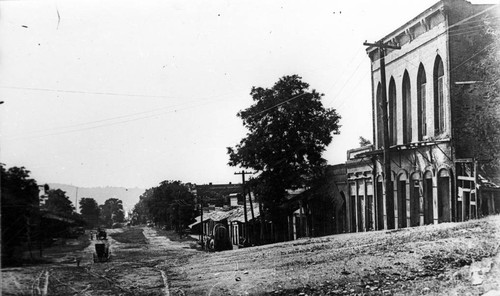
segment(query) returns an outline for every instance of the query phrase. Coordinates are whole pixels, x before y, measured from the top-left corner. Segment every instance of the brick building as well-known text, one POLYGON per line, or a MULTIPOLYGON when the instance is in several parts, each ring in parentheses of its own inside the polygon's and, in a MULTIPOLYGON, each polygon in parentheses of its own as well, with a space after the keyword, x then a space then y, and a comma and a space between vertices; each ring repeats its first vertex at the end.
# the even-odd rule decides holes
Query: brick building
POLYGON ((391 165, 394 199, 386 199, 384 177, 382 98, 380 60, 380 49, 376 47, 367 47, 367 53, 371 61, 373 120, 373 145, 349 151, 346 164, 348 188, 347 207, 347 221, 349 232, 382 229, 390 229, 454 221, 462 221, 498 211, 499 187, 488 181, 492 178, 480 170, 480 160, 466 149, 459 148, 482 143, 464 143, 462 118, 469 115, 470 111, 457 94, 470 84, 478 79, 460 68, 471 59, 479 56, 486 45, 482 33, 489 27, 484 24, 491 20, 498 22, 498 6, 488 5, 474 5, 464 0, 442 0, 383 38, 382 43, 398 44, 402 49, 387 49, 385 59, 386 86, 391 165))

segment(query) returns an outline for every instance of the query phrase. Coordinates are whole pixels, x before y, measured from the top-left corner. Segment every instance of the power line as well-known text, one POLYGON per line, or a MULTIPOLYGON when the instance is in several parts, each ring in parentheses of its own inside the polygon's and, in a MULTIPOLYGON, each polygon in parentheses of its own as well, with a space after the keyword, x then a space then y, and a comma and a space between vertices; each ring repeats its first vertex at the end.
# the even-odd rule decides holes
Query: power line
POLYGON ((162 115, 193 108, 210 103, 212 103, 213 100, 209 101, 204 103, 206 104, 201 104, 195 105, 181 109, 171 110, 168 112, 164 112, 147 116, 144 116, 125 120, 98 125, 93 126, 74 129, 58 132, 46 134, 41 134, 33 136, 22 136, 14 137, 9 138, 12 140, 16 140, 26 138, 39 138, 58 135, 67 134, 84 131, 91 130, 104 127, 112 126, 121 124, 125 124, 131 122, 150 118, 157 117, 162 115))
POLYGON ((469 61, 476 56, 482 52, 486 50, 490 47, 492 46, 494 47, 498 45, 495 45, 495 40, 492 41, 492 42, 474 54, 472 55, 467 59, 463 61, 463 62, 456 66, 452 69, 449 71, 451 72, 455 70, 464 64, 469 61))
POLYGON ((339 91, 338 91, 336 96, 333 97, 332 103, 332 105, 335 101, 340 95, 344 89, 345 87, 350 81, 354 76, 354 74, 356 74, 359 69, 361 65, 364 61, 362 59, 358 64, 356 68, 351 74, 347 80, 342 86, 339 91))
POLYGON ((253 117, 268 111, 272 109, 280 106, 291 101, 304 95, 309 93, 303 93, 296 95, 292 97, 291 98, 279 103, 272 106, 256 113, 251 115, 251 117, 253 117))
POLYGON ((68 93, 79 94, 86 94, 103 95, 112 96, 139 97, 160 98, 164 98, 171 99, 176 97, 165 96, 159 95, 134 94, 123 93, 109 92, 83 91, 85 90, 67 90, 63 89, 43 88, 24 87, 12 86, 4 86, 0 85, 0 88, 12 89, 23 90, 42 91, 47 92, 68 93))
MULTIPOLYGON (((301 96, 306 94, 307 93, 303 93, 294 96, 287 100, 274 105, 270 107, 256 113, 251 116, 255 116, 258 115, 280 106, 291 101, 300 97, 301 96)), ((354 73, 358 70, 363 61, 361 60, 356 69, 350 77, 344 84, 341 89, 341 91, 337 94, 339 94, 352 77, 354 73)), ((359 51, 357 54, 353 56, 348 64, 348 65, 353 61, 359 56, 359 51)), ((328 90, 332 89, 336 84, 338 82, 334 82, 334 83, 328 90)), ((334 101, 336 97, 332 97, 334 101)), ((328 100, 324 102, 330 102, 330 100, 328 100)))
MULTIPOLYGON (((162 110, 185 106, 191 104, 195 104, 184 108, 178 108, 172 111, 175 112, 195 107, 201 104, 197 103, 204 100, 207 101, 203 105, 227 96, 236 92, 229 92, 216 97, 211 95, 211 99, 206 99, 200 98, 192 100, 188 102, 167 106, 157 108, 145 111, 127 114, 91 121, 61 126, 45 129, 28 131, 22 135, 16 135, 11 137, 7 136, 7 138, 15 139, 28 138, 33 135, 35 137, 63 134, 74 132, 115 125, 129 122, 144 119, 160 116, 164 114, 173 112, 160 112, 162 110), (128 118, 132 118, 129 120, 124 120, 107 124, 95 125, 95 124, 112 121, 116 121, 118 119, 125 119, 128 118), (55 131, 55 133, 42 135, 39 134, 49 132, 51 131, 55 131), (150 113, 152 115, 138 117, 136 116, 150 113), (71 130, 63 131, 66 129, 70 129, 71 130)), ((38 90, 28 88, 30 90, 38 90)), ((18 88, 21 89, 26 89, 24 88, 18 88)))
POLYGON ((33 130, 25 133, 26 135, 33 134, 38 134, 42 132, 55 131, 63 129, 74 128, 76 128, 94 124, 103 122, 112 121, 118 119, 133 117, 139 115, 158 112, 159 111, 165 109, 169 109, 174 107, 186 105, 184 104, 176 104, 178 105, 174 105, 162 107, 151 110, 140 112, 122 115, 98 120, 85 122, 69 125, 60 126, 46 129, 38 130, 33 130))
MULTIPOLYGON (((454 31, 450 32, 449 31, 458 26, 468 23, 473 23, 492 19, 497 17, 499 16, 483 18, 485 19, 474 20, 474 18, 479 16, 493 9, 498 7, 500 4, 495 4, 485 9, 458 22, 450 26, 443 32, 441 34, 447 33, 452 34, 453 32, 454 31)), ((380 59, 380 58, 373 61, 374 62, 379 61, 380 59)), ((456 35, 455 35, 453 36, 458 36, 456 35)))
MULTIPOLYGON (((360 55, 361 51, 358 51, 349 61, 347 64, 347 66, 351 65, 354 60, 360 55)), ((332 85, 331 87, 327 89, 327 93, 328 92, 336 86, 340 80, 336 80, 332 85)), ((332 98, 332 104, 334 99, 335 101, 335 97, 333 97, 332 98)), ((348 67, 344 67, 343 70, 344 70, 348 67)), ((362 60, 361 60, 359 64, 361 64, 362 60)), ((358 64, 358 66, 357 69, 359 66, 358 64)), ((328 101, 330 101, 329 99, 328 101)))

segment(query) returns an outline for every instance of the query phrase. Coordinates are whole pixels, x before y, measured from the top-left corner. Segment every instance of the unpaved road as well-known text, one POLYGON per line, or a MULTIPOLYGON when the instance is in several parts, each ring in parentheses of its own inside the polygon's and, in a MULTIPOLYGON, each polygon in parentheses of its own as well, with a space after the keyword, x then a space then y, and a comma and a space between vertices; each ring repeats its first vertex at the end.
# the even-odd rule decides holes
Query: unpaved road
POLYGON ((158 236, 156 230, 149 228, 133 228, 110 231, 111 261, 104 263, 92 263, 93 245, 80 252, 63 256, 57 263, 21 268, 2 269, 2 295, 220 295, 480 295, 500 289, 500 256, 498 249, 500 242, 500 215, 462 223, 451 223, 398 230, 336 235, 216 253, 207 253, 190 249, 188 243, 174 242, 162 236, 158 236), (73 257, 82 257, 80 267, 76 267, 73 257))
POLYGON ((61 257, 56 263, 19 268, 8 268, 2 270, 2 295, 123 295, 170 295, 165 269, 165 261, 175 256, 178 252, 189 253, 196 252, 186 246, 156 235, 156 231, 148 228, 136 228, 139 232, 143 231, 146 240, 134 242, 121 243, 113 238, 114 234, 128 230, 118 229, 108 230, 108 240, 111 251, 111 261, 102 263, 93 263, 94 243, 81 251, 61 257), (76 263, 75 258, 81 258, 80 267, 76 263))

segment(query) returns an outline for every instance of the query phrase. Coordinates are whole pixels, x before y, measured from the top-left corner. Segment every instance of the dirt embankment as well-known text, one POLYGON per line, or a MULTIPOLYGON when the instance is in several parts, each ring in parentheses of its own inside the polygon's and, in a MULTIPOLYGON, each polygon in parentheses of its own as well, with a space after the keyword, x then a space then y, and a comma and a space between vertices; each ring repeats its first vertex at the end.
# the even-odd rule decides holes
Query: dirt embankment
POLYGON ((461 223, 449 223, 391 231, 381 231, 314 238, 219 253, 203 253, 195 255, 182 255, 167 263, 167 269, 172 295, 344 295, 348 294, 369 295, 420 295, 424 294, 441 295, 480 295, 494 289, 500 289, 498 280, 493 276, 500 263, 497 255, 500 241, 500 216, 494 216, 483 219, 461 223))

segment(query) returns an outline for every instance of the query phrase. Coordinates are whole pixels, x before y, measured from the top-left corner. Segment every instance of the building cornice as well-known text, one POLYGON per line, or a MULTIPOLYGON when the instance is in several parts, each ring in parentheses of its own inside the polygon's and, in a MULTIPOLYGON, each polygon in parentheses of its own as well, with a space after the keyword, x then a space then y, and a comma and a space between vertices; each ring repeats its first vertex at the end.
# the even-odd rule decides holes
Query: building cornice
MULTIPOLYGON (((444 8, 446 0, 443 0, 438 2, 415 17, 387 35, 380 40, 385 43, 388 42, 398 43, 393 41, 402 34, 409 35, 411 41, 415 38, 412 33, 412 29, 416 26, 422 24, 427 27, 428 27, 427 19, 432 16, 438 13, 443 13, 444 8)), ((369 55, 375 51, 379 49, 373 46, 369 46, 366 50, 369 55)))

